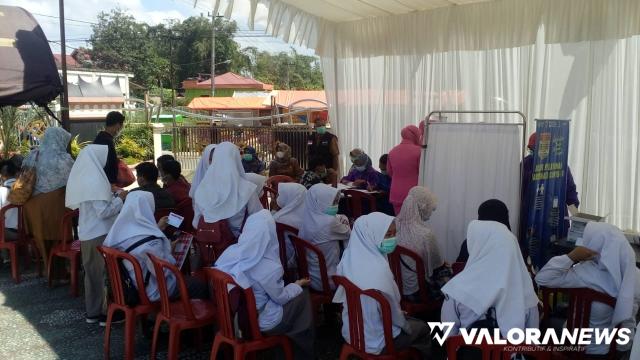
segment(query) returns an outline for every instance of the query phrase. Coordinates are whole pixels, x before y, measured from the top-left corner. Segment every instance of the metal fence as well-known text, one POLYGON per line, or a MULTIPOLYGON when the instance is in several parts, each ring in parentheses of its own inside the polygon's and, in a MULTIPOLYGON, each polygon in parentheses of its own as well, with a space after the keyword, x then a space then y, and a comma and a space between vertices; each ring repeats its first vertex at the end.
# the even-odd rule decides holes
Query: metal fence
POLYGON ((201 151, 209 144, 215 144, 226 141, 231 142, 239 146, 251 146, 255 148, 260 159, 268 165, 273 158, 274 149, 277 142, 283 142, 291 147, 292 156, 299 160, 301 168, 306 168, 308 160, 307 143, 309 136, 312 132, 310 128, 298 126, 257 127, 237 126, 228 125, 222 126, 178 126, 172 128, 173 140, 173 151, 177 160, 181 162, 182 168, 186 170, 195 170, 201 151))

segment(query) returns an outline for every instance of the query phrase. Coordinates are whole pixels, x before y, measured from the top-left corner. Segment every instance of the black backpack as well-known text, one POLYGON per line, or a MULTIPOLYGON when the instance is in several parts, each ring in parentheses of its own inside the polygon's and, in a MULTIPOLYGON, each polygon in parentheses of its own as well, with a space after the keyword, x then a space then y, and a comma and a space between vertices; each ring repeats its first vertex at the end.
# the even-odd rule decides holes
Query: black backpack
MULTIPOLYGON (((140 300, 138 293, 138 289, 136 288, 134 280, 130 277, 129 272, 122 260, 118 260, 118 264, 122 285, 125 304, 129 306, 135 306, 139 304, 140 300)), ((129 253, 138 247, 146 243, 154 240, 159 238, 155 236, 150 236, 136 242, 130 246, 124 252, 129 253)), ((145 275, 144 282, 145 289, 148 282, 151 274, 148 270, 145 275)))

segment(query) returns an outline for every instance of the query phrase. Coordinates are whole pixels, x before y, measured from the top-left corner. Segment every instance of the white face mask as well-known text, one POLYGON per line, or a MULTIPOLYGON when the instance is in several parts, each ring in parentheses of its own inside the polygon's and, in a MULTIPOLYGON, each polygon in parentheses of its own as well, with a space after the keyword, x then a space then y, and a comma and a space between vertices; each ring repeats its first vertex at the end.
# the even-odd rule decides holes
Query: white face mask
POLYGON ((285 153, 281 151, 277 151, 279 152, 276 152, 276 157, 281 159, 284 158, 285 154, 285 153))

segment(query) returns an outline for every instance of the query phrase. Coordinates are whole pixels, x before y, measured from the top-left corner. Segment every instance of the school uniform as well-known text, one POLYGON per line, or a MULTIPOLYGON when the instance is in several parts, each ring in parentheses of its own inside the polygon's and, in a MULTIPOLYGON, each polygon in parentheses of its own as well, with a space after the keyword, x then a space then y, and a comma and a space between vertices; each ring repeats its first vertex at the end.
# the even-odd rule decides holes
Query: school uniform
MULTIPOLYGON (((280 183, 278 186, 278 192, 277 203, 280 208, 281 209, 274 214, 274 220, 279 223, 285 224, 294 228, 300 230, 304 221, 303 215, 304 211, 304 202, 306 191, 306 189, 303 185, 295 183, 280 183)), ((293 245, 288 236, 285 239, 287 259, 289 267, 295 267, 295 250, 293 245)))

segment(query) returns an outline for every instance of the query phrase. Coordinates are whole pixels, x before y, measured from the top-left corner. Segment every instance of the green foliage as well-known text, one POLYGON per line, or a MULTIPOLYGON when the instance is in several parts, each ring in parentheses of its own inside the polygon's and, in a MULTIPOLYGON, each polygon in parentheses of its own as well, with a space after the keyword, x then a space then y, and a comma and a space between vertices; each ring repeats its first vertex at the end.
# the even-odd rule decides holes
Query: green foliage
POLYGON ((32 108, 21 109, 16 107, 9 106, 0 107, 0 141, 2 144, 2 158, 9 158, 14 152, 22 153, 22 145, 20 142, 20 131, 29 125, 29 123, 38 117, 38 114, 36 110, 32 108))
POLYGON ((122 131, 120 136, 116 140, 116 153, 123 158, 131 158, 133 163, 152 159, 153 157, 153 149, 152 128, 145 124, 136 124, 126 123, 125 127, 122 131))
POLYGON ((272 54, 266 51, 260 52, 254 47, 248 47, 242 51, 249 60, 246 65, 247 73, 263 83, 273 84, 276 89, 319 90, 324 88, 322 73, 318 59, 312 56, 300 55, 294 50, 290 53, 283 52, 276 54, 272 54))
POLYGON ((72 139, 70 143, 71 156, 75 159, 76 159, 79 153, 86 145, 91 143, 90 141, 80 142, 78 141, 79 135, 75 135, 72 139))

